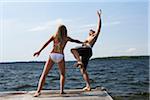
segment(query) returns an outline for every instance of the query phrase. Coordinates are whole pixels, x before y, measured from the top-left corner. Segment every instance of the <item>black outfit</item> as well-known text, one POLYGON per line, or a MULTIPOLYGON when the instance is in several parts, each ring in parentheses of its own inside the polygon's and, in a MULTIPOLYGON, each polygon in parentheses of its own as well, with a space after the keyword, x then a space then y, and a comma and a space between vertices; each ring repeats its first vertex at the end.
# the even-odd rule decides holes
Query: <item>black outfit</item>
POLYGON ((75 48, 78 52, 81 57, 82 62, 84 65, 85 70, 86 69, 88 64, 88 62, 90 58, 92 55, 92 48, 87 46, 79 46, 75 48))

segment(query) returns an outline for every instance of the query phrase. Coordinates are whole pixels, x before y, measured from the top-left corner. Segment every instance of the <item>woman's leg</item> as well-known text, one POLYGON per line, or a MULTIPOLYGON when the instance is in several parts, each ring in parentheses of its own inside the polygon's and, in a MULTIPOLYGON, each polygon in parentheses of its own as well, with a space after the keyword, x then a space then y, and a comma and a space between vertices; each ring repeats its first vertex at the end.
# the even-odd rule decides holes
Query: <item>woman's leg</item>
POLYGON ((45 82, 45 79, 49 71, 52 67, 54 63, 53 62, 50 57, 45 64, 42 74, 39 81, 37 90, 35 94, 34 93, 34 97, 36 97, 40 95, 40 92, 45 82))
POLYGON ((64 58, 62 61, 58 63, 59 68, 60 72, 60 94, 64 94, 63 88, 64 90, 65 77, 65 63, 64 58))

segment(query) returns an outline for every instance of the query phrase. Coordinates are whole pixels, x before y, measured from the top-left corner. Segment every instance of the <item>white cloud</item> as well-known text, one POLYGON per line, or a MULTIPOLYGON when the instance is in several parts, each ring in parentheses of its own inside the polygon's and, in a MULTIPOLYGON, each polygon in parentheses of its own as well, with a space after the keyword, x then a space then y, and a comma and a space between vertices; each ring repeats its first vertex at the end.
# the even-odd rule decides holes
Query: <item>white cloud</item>
POLYGON ((103 26, 109 26, 118 25, 122 23, 119 21, 113 21, 115 22, 111 22, 107 23, 109 22, 103 24, 103 26))
POLYGON ((31 32, 36 31, 42 31, 48 28, 47 26, 43 27, 45 26, 37 26, 37 27, 27 30, 29 31, 33 31, 31 32))
POLYGON ((97 26, 97 24, 88 24, 84 25, 78 26, 77 30, 78 29, 77 33, 78 32, 87 32, 91 29, 95 29, 97 26))
POLYGON ((83 25, 79 28, 87 28, 96 27, 96 24, 89 24, 85 25, 83 25))
POLYGON ((47 23, 43 23, 43 25, 39 26, 37 26, 28 30, 29 31, 33 31, 31 32, 38 31, 43 31, 48 29, 52 27, 57 27, 61 24, 63 24, 63 20, 61 19, 56 19, 56 20, 45 22, 47 23))
MULTIPOLYGON (((90 24, 82 25, 78 28, 80 28, 80 32, 87 31, 90 29, 96 29, 97 27, 97 23, 93 24, 90 24)), ((114 21, 112 22, 107 23, 109 22, 106 23, 102 23, 102 26, 111 26, 118 25, 122 22, 118 21, 114 21)))
POLYGON ((133 47, 129 48, 125 50, 120 50, 117 52, 123 54, 121 53, 125 54, 123 53, 127 54, 131 54, 136 53, 134 52, 138 50, 137 49, 133 47))
POLYGON ((128 49, 124 52, 131 53, 136 51, 136 48, 130 48, 128 49))

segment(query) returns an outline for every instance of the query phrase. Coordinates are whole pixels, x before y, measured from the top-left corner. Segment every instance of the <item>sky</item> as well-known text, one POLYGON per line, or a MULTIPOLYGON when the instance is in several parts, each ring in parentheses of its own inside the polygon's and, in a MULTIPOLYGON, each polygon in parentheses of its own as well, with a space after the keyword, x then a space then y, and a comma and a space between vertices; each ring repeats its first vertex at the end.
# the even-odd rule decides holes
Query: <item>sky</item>
MULTIPOLYGON (((50 43, 41 53, 39 57, 33 57, 33 53, 41 48, 44 43, 56 32, 57 28, 60 24, 65 24, 68 30, 68 35, 73 38, 83 41, 87 38, 89 30, 92 29, 97 30, 97 20, 98 20, 96 12, 97 10, 102 9, 102 13, 101 17, 102 21, 102 26, 100 35, 96 43, 93 48, 93 54, 92 58, 100 57, 121 56, 146 55, 148 55, 148 42, 149 44, 148 37, 149 37, 148 33, 148 6, 149 2, 145 0, 136 0, 124 1, 120 2, 119 0, 114 0, 110 2, 109 0, 95 1, 97 0, 91 1, 86 1, 84 0, 80 2, 78 0, 73 2, 66 0, 60 2, 59 0, 54 2, 46 0, 30 0, 32 1, 24 0, 21 1, 17 0, 0 0, 0 33, 0 62, 25 61, 44 61, 48 59, 53 43, 50 43)), ((72 43, 68 42, 66 46, 64 52, 66 61, 75 60, 73 56, 70 51, 71 48, 81 45, 80 44, 72 43)))

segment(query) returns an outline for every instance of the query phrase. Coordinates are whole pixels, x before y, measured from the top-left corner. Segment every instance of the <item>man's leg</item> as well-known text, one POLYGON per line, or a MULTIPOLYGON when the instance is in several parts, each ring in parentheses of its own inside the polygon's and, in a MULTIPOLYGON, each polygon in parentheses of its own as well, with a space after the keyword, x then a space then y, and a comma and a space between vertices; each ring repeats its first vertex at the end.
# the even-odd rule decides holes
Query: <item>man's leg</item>
POLYGON ((91 90, 90 86, 90 82, 89 77, 87 71, 83 68, 80 69, 80 70, 83 76, 83 80, 84 79, 86 83, 86 87, 83 89, 86 90, 90 91, 91 90))
POLYGON ((89 59, 85 58, 82 58, 83 65, 84 66, 80 68, 80 70, 83 76, 83 80, 84 79, 86 83, 86 87, 84 88, 83 89, 83 90, 90 91, 91 90, 89 77, 87 72, 86 69, 89 59))
POLYGON ((77 64, 75 66, 81 65, 81 68, 83 64, 80 58, 80 56, 76 48, 72 48, 71 51, 77 61, 77 64))

